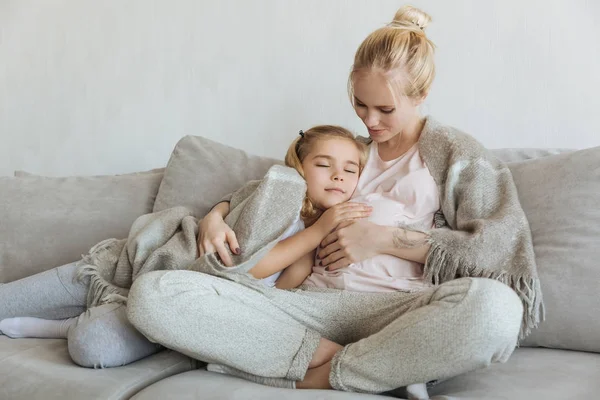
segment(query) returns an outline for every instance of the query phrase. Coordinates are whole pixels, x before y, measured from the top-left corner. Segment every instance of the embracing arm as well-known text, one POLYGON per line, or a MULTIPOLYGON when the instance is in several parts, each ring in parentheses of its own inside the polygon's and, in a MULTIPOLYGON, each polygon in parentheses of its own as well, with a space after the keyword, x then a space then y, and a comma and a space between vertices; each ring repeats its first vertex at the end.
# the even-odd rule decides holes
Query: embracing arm
POLYGON ((321 244, 322 249, 318 253, 318 258, 322 260, 322 264, 330 270, 334 270, 345 267, 352 263, 359 262, 377 255, 386 254, 424 264, 431 246, 426 242, 427 236, 423 233, 405 230, 401 228, 378 225, 366 220, 357 221, 341 224, 338 229, 327 236, 321 244))
POLYGON ((395 256, 404 259, 424 264, 431 246, 426 241, 427 237, 424 233, 412 231, 408 231, 402 228, 384 227, 389 233, 385 235, 387 247, 383 249, 382 253, 395 256), (391 243, 389 243, 388 235, 391 235, 391 243))
POLYGON ((216 205, 206 216, 199 221, 198 226, 198 240, 197 244, 199 257, 207 253, 217 252, 224 264, 228 266, 232 266, 232 260, 225 246, 228 246, 233 252, 237 254, 241 251, 234 232, 224 221, 225 215, 226 217, 230 210, 229 202, 221 202, 216 205))

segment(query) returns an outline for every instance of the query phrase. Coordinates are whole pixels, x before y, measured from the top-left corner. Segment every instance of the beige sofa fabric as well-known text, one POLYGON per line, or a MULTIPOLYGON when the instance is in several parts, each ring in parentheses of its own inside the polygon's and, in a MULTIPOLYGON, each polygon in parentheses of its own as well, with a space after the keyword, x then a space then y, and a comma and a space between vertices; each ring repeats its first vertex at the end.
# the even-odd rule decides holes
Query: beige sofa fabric
POLYGON ((195 216, 201 218, 225 195, 234 191, 250 180, 261 179, 269 168, 276 163, 282 162, 272 159, 250 155, 243 151, 197 136, 186 136, 179 141, 173 151, 166 168, 165 174, 158 193, 154 207, 154 212, 180 205, 187 206, 194 211, 195 216))
MULTIPOLYGON (((600 391, 600 384, 598 378, 600 358, 599 354, 546 349, 521 348, 516 350, 506 364, 495 364, 488 368, 463 375, 440 383, 429 390, 430 400, 538 400, 593 399, 600 391)), ((335 400, 351 400, 386 399, 390 397, 363 394, 326 391, 281 389, 262 386, 237 378, 225 376, 198 369, 168 378, 150 386, 134 396, 131 400, 160 400, 169 398, 175 393, 178 400, 235 400, 239 399, 290 400, 308 400, 312 399, 335 400)))
POLYGON ((56 339, 11 339, 0 335, 0 399, 6 400, 15 399, 31 399, 62 400, 67 399, 88 400, 97 399, 108 400, 127 399, 145 387, 166 377, 193 369, 197 364, 187 357, 173 351, 163 351, 132 364, 116 368, 98 369, 82 368, 73 363, 68 354, 66 340, 56 339))
POLYGON ((600 147, 509 164, 518 190, 520 200, 530 224, 546 309, 546 321, 524 341, 522 345, 600 352, 600 147))
POLYGON ((0 177, 0 282, 8 282, 76 260, 98 242, 111 237, 126 238, 132 223, 139 215, 151 212, 156 194, 163 175, 163 170, 155 170, 151 172, 111 176, 77 177, 54 178, 37 176, 17 171, 18 178, 0 177))

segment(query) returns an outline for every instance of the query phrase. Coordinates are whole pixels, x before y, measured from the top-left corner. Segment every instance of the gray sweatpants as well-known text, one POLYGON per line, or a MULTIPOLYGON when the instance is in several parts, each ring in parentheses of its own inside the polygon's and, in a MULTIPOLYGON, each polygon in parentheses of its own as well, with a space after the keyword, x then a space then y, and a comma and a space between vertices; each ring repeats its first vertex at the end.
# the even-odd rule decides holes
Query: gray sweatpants
POLYGON ((522 304, 515 292, 505 285, 489 279, 458 279, 418 293, 364 293, 326 289, 298 290, 256 290, 228 280, 192 271, 158 271, 145 274, 136 280, 130 291, 127 312, 130 322, 153 341, 202 361, 225 364, 255 375, 302 380, 321 337, 346 346, 333 357, 329 381, 338 390, 378 393, 415 383, 444 379, 486 366, 493 362, 505 362, 515 348, 522 318, 522 304))
POLYGON ((163 347, 150 342, 133 327, 127 319, 124 305, 116 304, 108 304, 86 309, 86 298, 89 284, 74 280, 77 269, 75 262, 15 281, 0 285, 0 320, 7 318, 24 316, 48 319, 64 319, 78 316, 76 323, 68 332, 68 347, 69 353, 74 362, 85 367, 111 367, 125 365, 159 351, 163 347))

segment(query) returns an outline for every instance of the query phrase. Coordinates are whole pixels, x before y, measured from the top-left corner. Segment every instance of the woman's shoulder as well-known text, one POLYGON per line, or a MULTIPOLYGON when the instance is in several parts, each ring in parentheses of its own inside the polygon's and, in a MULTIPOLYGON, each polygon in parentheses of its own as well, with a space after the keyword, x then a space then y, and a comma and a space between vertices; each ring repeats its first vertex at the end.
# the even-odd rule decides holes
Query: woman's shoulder
POLYGON ((447 153, 477 154, 487 152, 487 149, 476 139, 471 135, 449 125, 442 124, 432 117, 427 117, 424 127, 419 140, 419 147, 423 152, 423 149, 431 151, 437 148, 438 152, 442 150, 447 153))
POLYGON ((451 126, 443 124, 431 117, 427 117, 425 124, 418 143, 420 153, 423 160, 434 176, 442 177, 446 173, 449 167, 459 162, 463 163, 475 160, 484 160, 497 166, 499 162, 480 142, 471 135, 451 126))

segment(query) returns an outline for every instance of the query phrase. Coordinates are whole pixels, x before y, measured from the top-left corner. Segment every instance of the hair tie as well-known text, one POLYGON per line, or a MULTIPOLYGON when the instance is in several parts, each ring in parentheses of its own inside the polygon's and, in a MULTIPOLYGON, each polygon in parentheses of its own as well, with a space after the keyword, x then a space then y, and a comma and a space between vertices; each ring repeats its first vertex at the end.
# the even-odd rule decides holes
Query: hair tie
POLYGON ((302 138, 304 138, 304 134, 303 130, 301 130, 300 129, 299 134, 302 138))

